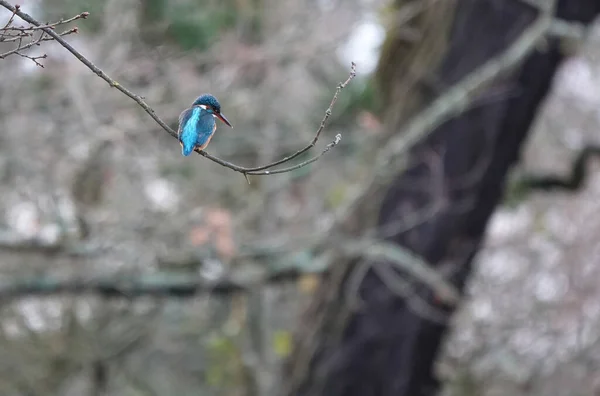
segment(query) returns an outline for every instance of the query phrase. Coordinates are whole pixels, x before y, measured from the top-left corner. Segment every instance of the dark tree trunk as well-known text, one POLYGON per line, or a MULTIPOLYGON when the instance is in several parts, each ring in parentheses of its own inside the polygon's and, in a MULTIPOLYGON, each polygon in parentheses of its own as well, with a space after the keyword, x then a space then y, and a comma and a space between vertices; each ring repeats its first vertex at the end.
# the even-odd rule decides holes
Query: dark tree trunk
MULTIPOLYGON (((410 168, 397 176, 380 201, 377 226, 392 233, 380 237, 410 249, 446 275, 461 291, 471 271, 472 260, 480 246, 488 220, 502 197, 507 174, 516 161, 536 113, 550 87, 557 68, 563 57, 557 40, 549 39, 544 47, 528 56, 519 68, 498 79, 480 95, 471 109, 439 127, 425 140, 410 150, 410 168), (412 227, 402 227, 405 221, 421 211, 430 212, 434 212, 412 227)), ((359 309, 351 309, 349 287, 356 279, 357 261, 339 259, 326 279, 299 331, 297 348, 286 368, 285 381, 287 394, 307 396, 407 396, 430 395, 438 390, 433 367, 443 337, 448 329, 447 318, 456 308, 442 305, 432 291, 414 279, 412 293, 399 293, 372 268, 362 276, 357 290, 362 304, 359 309)), ((435 73, 435 87, 443 87, 453 84, 511 44, 538 15, 535 9, 517 0, 457 0, 448 48, 435 73)), ((558 2, 557 18, 589 24, 600 11, 600 0, 564 0, 558 2)), ((387 84, 392 87, 403 78, 404 71, 386 67, 387 84)), ((388 112, 405 107, 405 103, 390 102, 388 112)), ((403 126, 398 119, 389 129, 400 132, 403 126)), ((428 94, 420 88, 422 99, 427 100, 428 94)), ((398 275, 408 280, 408 275, 395 270, 398 275)), ((393 98, 393 94, 388 91, 385 96, 393 98)))

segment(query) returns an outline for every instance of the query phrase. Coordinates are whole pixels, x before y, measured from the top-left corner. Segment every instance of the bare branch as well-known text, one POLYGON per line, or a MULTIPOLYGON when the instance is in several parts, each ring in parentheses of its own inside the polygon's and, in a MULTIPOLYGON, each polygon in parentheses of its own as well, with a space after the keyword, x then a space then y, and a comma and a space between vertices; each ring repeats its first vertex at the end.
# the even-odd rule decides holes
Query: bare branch
MULTIPOLYGON (((288 172, 295 170, 308 165, 316 161, 338 143, 339 139, 337 138, 324 149, 322 153, 311 159, 294 166, 281 169, 276 169, 271 171, 267 170, 281 164, 289 162, 310 149, 316 144, 323 130, 341 91, 356 75, 356 65, 352 61, 350 74, 347 80, 338 86, 329 107, 326 111, 325 115, 312 141, 305 147, 292 155, 268 164, 256 167, 245 167, 237 165, 221 159, 210 154, 205 151, 196 149, 197 153, 213 161, 220 165, 245 175, 269 175, 288 172)), ((68 43, 58 34, 53 31, 54 26, 48 25, 43 25, 38 21, 29 15, 21 11, 19 7, 10 4, 4 0, 0 0, 0 5, 9 10, 22 19, 48 35, 66 49, 100 78, 107 82, 110 86, 115 88, 133 100, 152 117, 157 124, 173 137, 177 138, 177 132, 170 128, 143 99, 141 96, 135 94, 110 77, 103 71, 95 65, 68 43)), ((87 12, 82 14, 87 17, 87 12)))
MULTIPOLYGON (((46 28, 54 29, 57 26, 69 23, 79 19, 86 19, 90 15, 89 12, 84 12, 71 18, 66 19, 62 19, 56 22, 43 25, 39 26, 19 27, 10 26, 12 19, 8 21, 10 22, 1 30, 7 30, 9 31, 13 30, 27 33, 32 31, 39 30, 46 28)), ((18 5, 14 7, 18 10, 18 5)), ((13 11, 13 18, 15 14, 13 11)))
MULTIPOLYGON (((460 293, 457 288, 448 282, 439 271, 433 268, 421 258, 416 255, 409 250, 396 244, 369 239, 360 241, 353 241, 344 247, 344 251, 351 256, 367 257, 375 261, 380 260, 384 260, 389 263, 410 274, 420 282, 422 282, 436 292, 438 299, 450 305, 456 305, 460 300, 460 293)), ((407 280, 403 280, 409 283, 413 283, 407 280)))
POLYGON ((16 6, 14 11, 13 9, 11 16, 5 25, 2 29, 0 29, 1 34, 0 35, 0 40, 3 40, 8 29, 12 23, 14 19, 16 11, 20 8, 17 6, 16 6))
MULTIPOLYGON (((267 175, 272 174, 285 173, 296 170, 317 161, 322 156, 327 153, 330 149, 336 146, 341 140, 341 134, 337 134, 334 140, 326 146, 320 154, 310 159, 300 163, 296 165, 271 171, 267 170, 261 171, 252 171, 243 173, 246 175, 267 175)), ((291 159, 296 157, 302 153, 313 147, 315 140, 313 140, 313 143, 309 144, 306 148, 299 151, 295 154, 289 157, 285 157, 291 159)), ((276 163, 281 164, 289 161, 289 159, 285 161, 281 160, 276 163)), ((261 169, 265 169, 264 167, 261 169)))
MULTIPOLYGON (((26 58, 30 59, 36 63, 36 65, 43 67, 36 59, 44 59, 48 56, 46 54, 39 56, 34 57, 27 55, 22 52, 23 51, 41 43, 45 41, 51 41, 54 39, 47 36, 43 33, 41 33, 38 39, 34 40, 27 44, 22 45, 20 44, 14 49, 1 54, 0 55, 0 59, 3 59, 11 55, 15 54, 20 56, 26 58)), ((69 34, 78 33, 78 28, 75 27, 67 31, 65 31, 59 34, 61 37, 69 34)))
MULTIPOLYGON (((289 156, 265 166, 261 166, 252 168, 251 172, 256 172, 270 168, 290 161, 307 151, 315 145, 325 127, 326 123, 332 112, 334 106, 342 89, 346 87, 356 75, 356 64, 352 61, 350 74, 348 78, 345 82, 339 84, 333 97, 328 107, 317 131, 313 139, 306 147, 289 156)), ((342 136, 338 134, 336 137, 336 142, 334 146, 338 143, 342 136)), ((326 149, 321 155, 322 155, 330 149, 326 149)), ((281 172, 270 172, 273 173, 283 173, 281 172)), ((310 162, 315 162, 317 158, 310 162)), ((249 173, 252 174, 256 173, 249 173)))
MULTIPOLYGON (((36 26, 13 26, 15 15, 19 16, 20 6, 17 5, 12 8, 12 14, 6 24, 0 30, 0 43, 6 43, 13 42, 17 43, 16 47, 11 50, 4 53, 0 54, 0 60, 12 55, 17 55, 32 60, 37 66, 44 67, 38 60, 47 58, 46 54, 35 56, 27 55, 24 51, 45 41, 52 41, 54 38, 46 34, 44 29, 54 29, 58 26, 70 23, 78 19, 85 19, 90 14, 85 12, 65 20, 62 19, 56 22, 44 25, 36 26), (33 38, 36 33, 40 33, 36 39, 33 38), (23 42, 30 39, 28 43, 23 42)), ((58 34, 61 37, 69 34, 78 33, 77 27, 76 27, 58 34)))

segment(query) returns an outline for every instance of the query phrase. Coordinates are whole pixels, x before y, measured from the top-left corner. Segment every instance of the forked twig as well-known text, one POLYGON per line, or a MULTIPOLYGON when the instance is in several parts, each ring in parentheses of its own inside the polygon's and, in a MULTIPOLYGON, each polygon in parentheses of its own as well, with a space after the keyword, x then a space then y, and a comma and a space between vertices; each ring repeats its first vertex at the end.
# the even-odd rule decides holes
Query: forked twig
MULTIPOLYGON (((46 54, 35 56, 29 55, 24 52, 34 46, 39 46, 41 42, 54 40, 54 38, 46 34, 45 29, 54 29, 58 26, 64 25, 79 19, 86 19, 89 15, 88 11, 67 19, 62 19, 56 22, 38 26, 31 24, 28 26, 14 26, 15 16, 19 16, 20 10, 20 5, 15 5, 11 10, 12 14, 4 26, 0 28, 0 43, 16 43, 16 47, 6 52, 0 54, 0 60, 12 55, 17 55, 32 60, 37 66, 44 67, 38 60, 47 58, 46 54), (34 38, 35 33, 39 33, 38 37, 34 38)), ((78 33, 78 28, 75 27, 58 34, 61 37, 69 34, 78 33)))

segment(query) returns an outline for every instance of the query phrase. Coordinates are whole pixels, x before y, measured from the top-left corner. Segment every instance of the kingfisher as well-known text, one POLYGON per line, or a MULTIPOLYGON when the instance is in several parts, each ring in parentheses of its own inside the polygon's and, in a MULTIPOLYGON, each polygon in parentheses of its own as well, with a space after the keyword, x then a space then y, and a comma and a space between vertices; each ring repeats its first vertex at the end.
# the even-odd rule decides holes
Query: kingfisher
POLYGON ((182 148, 182 156, 189 156, 196 148, 203 150, 207 147, 216 130, 217 125, 215 119, 219 119, 227 125, 233 127, 227 119, 221 112, 221 106, 217 99, 211 94, 203 94, 193 102, 191 107, 183 111, 179 117, 178 139, 182 148))

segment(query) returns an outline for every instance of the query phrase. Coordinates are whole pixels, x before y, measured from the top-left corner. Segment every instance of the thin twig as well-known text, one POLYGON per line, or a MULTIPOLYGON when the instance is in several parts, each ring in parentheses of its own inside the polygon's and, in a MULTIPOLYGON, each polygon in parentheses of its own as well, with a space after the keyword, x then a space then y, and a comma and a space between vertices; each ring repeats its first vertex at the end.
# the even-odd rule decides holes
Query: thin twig
MULTIPOLYGON (((334 106, 342 89, 346 87, 356 75, 356 64, 352 61, 350 74, 348 78, 345 82, 339 84, 333 97, 328 107, 317 131, 312 141, 305 147, 299 150, 295 153, 287 157, 285 157, 268 165, 253 168, 250 172, 255 172, 267 169, 290 161, 291 160, 296 158, 313 147, 315 146, 332 112, 334 106)), ((256 173, 249 173, 254 174, 256 173)))
MULTIPOLYGON (((270 171, 268 170, 256 172, 257 171, 252 171, 244 173, 246 175, 264 175, 285 173, 293 171, 306 166, 316 161, 334 147, 341 141, 341 134, 337 134, 334 140, 326 146, 320 154, 310 159, 293 166, 288 167, 274 170, 270 171)), ((313 145, 309 145, 307 149, 301 152, 308 150, 313 145)), ((286 160, 282 162, 287 162, 286 160)), ((292 156, 295 157, 296 155, 292 156)))
MULTIPOLYGON (((25 45, 20 45, 16 48, 7 52, 0 54, 0 59, 3 59, 11 55, 16 54, 33 60, 33 58, 29 56, 22 54, 21 51, 25 50, 38 44, 45 41, 52 41, 54 38, 47 37, 43 32, 38 39, 31 42, 25 45)), ((78 28, 76 27, 58 34, 62 37, 69 34, 78 33, 78 28)), ((46 58, 46 54, 39 57, 35 57, 36 59, 41 58, 46 58)))
MULTIPOLYGON (((55 29, 55 27, 72 22, 78 19, 84 19, 88 17, 89 13, 85 12, 65 20, 62 19, 56 22, 39 26, 23 26, 17 27, 12 25, 14 21, 14 17, 20 13, 20 7, 15 5, 11 16, 7 22, 0 30, 0 42, 6 43, 11 42, 17 42, 17 47, 0 55, 0 60, 12 55, 17 55, 32 61, 38 66, 43 67, 39 60, 47 58, 46 54, 35 56, 28 55, 22 52, 41 43, 41 42, 54 40, 54 38, 47 35, 45 29, 55 29), (33 36, 37 31, 41 31, 39 37, 24 45, 23 40, 33 36)), ((76 27, 58 34, 60 37, 70 34, 79 32, 76 27)))
MULTIPOLYGON (((214 156, 204 151, 196 149, 197 153, 218 164, 245 175, 269 175, 288 172, 300 168, 316 161, 338 143, 331 143, 324 149, 322 153, 311 159, 300 164, 286 168, 269 171, 266 170, 294 159, 314 146, 325 126, 325 124, 331 114, 332 108, 336 101, 341 90, 355 77, 356 71, 356 65, 352 62, 350 74, 349 78, 338 86, 331 103, 313 139, 306 147, 291 155, 282 159, 269 164, 256 167, 245 167, 234 164, 214 156)), ((76 49, 63 39, 49 27, 43 25, 38 21, 29 15, 21 11, 4 0, 0 0, 0 5, 14 13, 25 21, 35 26, 50 36, 99 77, 118 90, 133 100, 162 128, 173 137, 177 139, 177 132, 170 128, 142 98, 141 96, 135 94, 113 79, 80 53, 76 49)), ((335 142, 340 140, 336 138, 335 142)))
MULTIPOLYGON (((53 29, 57 26, 69 23, 79 19, 85 19, 89 16, 89 12, 84 12, 67 19, 62 19, 56 22, 50 23, 45 25, 37 26, 20 27, 10 26, 10 23, 12 23, 12 18, 9 22, 5 27, 0 30, 11 31, 16 31, 20 32, 27 33, 37 30, 43 30, 44 28, 48 28, 53 29)), ((14 18, 15 13, 13 13, 14 18)))
POLYGON ((15 5, 15 10, 12 11, 12 15, 11 16, 3 28, 1 29, 0 30, 2 33, 0 36, 0 40, 2 40, 7 32, 7 29, 12 23, 16 14, 16 12, 19 8, 18 4, 16 7, 15 5))
POLYGON ((16 52, 17 55, 24 58, 28 59, 34 62, 35 65, 43 68, 45 66, 40 62, 38 61, 41 59, 45 59, 47 58, 47 54, 45 54, 38 56, 32 56, 24 54, 20 52, 16 52))

